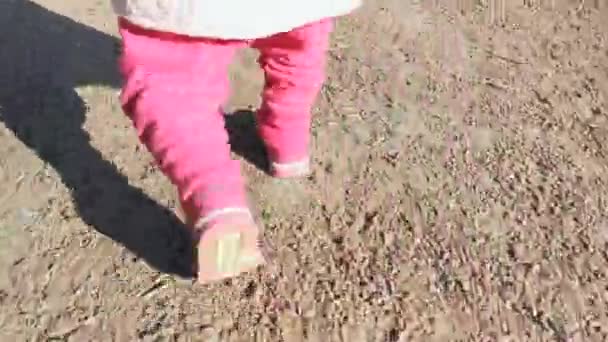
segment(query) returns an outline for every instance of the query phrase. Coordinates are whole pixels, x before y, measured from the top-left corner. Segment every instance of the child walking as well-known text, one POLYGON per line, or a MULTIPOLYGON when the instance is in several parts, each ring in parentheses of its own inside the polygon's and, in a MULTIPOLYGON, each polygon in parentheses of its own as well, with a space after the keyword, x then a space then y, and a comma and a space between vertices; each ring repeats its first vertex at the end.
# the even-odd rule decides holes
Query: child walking
POLYGON ((121 96, 121 103, 126 114, 131 118, 139 137, 177 189, 186 220, 195 233, 198 243, 198 281, 206 283, 237 275, 255 268, 265 262, 258 243, 260 231, 249 210, 245 188, 238 161, 232 159, 221 106, 229 95, 227 69, 236 51, 245 47, 252 47, 260 51, 259 63, 265 74, 265 84, 262 94, 263 101, 256 117, 259 133, 265 143, 273 177, 282 178, 300 177, 309 174, 309 153, 311 110, 325 78, 325 60, 334 18, 348 13, 360 6, 362 0, 309 0, 305 1, 265 0, 113 0, 124 45, 119 67, 125 80, 121 96))

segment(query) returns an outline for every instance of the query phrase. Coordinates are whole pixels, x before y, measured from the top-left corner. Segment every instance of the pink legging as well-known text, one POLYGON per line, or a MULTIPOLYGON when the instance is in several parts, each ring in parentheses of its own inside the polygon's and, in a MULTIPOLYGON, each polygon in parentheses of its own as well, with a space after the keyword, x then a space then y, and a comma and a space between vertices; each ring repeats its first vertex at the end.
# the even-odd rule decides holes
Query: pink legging
POLYGON ((196 218, 202 218, 214 212, 235 208, 247 209, 245 189, 238 161, 232 159, 221 106, 229 95, 227 69, 236 51, 247 46, 260 50, 259 63, 265 73, 266 82, 263 92, 263 102, 257 117, 259 132, 265 143, 272 162, 285 163, 307 158, 310 139, 310 113, 325 77, 325 60, 333 20, 329 19, 304 26, 285 33, 251 41, 196 38, 145 29, 121 19, 119 23, 124 46, 120 66, 125 82, 121 96, 121 101, 124 111, 132 120, 141 140, 152 154, 163 171, 178 188, 181 200, 196 218))

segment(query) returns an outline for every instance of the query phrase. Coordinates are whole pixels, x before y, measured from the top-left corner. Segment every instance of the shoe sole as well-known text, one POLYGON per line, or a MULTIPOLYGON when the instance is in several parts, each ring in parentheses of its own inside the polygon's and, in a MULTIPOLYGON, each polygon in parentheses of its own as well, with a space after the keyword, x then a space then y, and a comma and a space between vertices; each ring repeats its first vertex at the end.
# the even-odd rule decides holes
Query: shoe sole
POLYGON ((264 264, 265 260, 259 244, 259 233, 255 225, 246 223, 220 223, 213 226, 203 233, 198 244, 198 263, 199 267, 198 276, 199 283, 205 284, 237 276, 243 273, 251 271, 259 266, 264 264))
POLYGON ((272 177, 279 179, 296 179, 305 178, 311 175, 311 173, 312 173, 310 168, 304 168, 300 169, 290 170, 276 168, 272 167, 271 172, 272 177))

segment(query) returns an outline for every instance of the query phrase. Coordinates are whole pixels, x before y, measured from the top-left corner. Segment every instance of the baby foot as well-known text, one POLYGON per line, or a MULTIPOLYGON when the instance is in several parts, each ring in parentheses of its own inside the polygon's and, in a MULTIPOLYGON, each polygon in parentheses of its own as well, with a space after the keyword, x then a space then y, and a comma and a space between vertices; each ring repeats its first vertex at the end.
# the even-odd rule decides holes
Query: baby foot
POLYGON ((197 281, 202 284, 206 284, 237 276, 243 273, 252 271, 266 262, 263 254, 260 240, 261 234, 250 213, 246 208, 228 208, 216 211, 199 220, 193 220, 188 208, 182 207, 185 221, 195 232, 195 236, 197 256, 197 281))
POLYGON ((204 284, 236 276, 242 273, 251 271, 266 262, 262 252, 260 240, 260 232, 251 215, 229 213, 220 215, 206 222, 202 222, 197 225, 200 229, 200 236, 197 249, 198 255, 198 282, 204 284))
POLYGON ((311 174, 310 162, 308 158, 302 160, 293 162, 285 163, 271 162, 271 173, 273 177, 278 178, 284 179, 297 178, 302 178, 307 176, 311 174))

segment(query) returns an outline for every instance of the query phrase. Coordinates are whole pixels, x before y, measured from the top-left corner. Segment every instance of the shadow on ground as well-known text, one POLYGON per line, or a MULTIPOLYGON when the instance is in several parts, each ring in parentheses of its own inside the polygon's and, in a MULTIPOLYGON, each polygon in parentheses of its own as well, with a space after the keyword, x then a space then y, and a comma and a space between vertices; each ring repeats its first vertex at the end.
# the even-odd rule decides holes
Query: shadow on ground
POLYGON ((238 110, 225 116, 226 122, 226 127, 230 137, 230 142, 232 151, 260 170, 269 173, 270 168, 264 144, 257 132, 255 118, 255 112, 248 110, 238 110))
POLYGON ((128 184, 128 180, 90 144, 90 137, 82 127, 87 110, 86 105, 73 89, 78 86, 92 84, 118 88, 119 84, 115 64, 120 42, 115 38, 24 0, 1 0, 0 5, 0 119, 19 139, 59 173, 63 182, 71 191, 78 211, 84 221, 96 230, 123 245, 158 271, 186 277, 192 276, 192 257, 189 236, 176 216, 140 191, 128 184))

